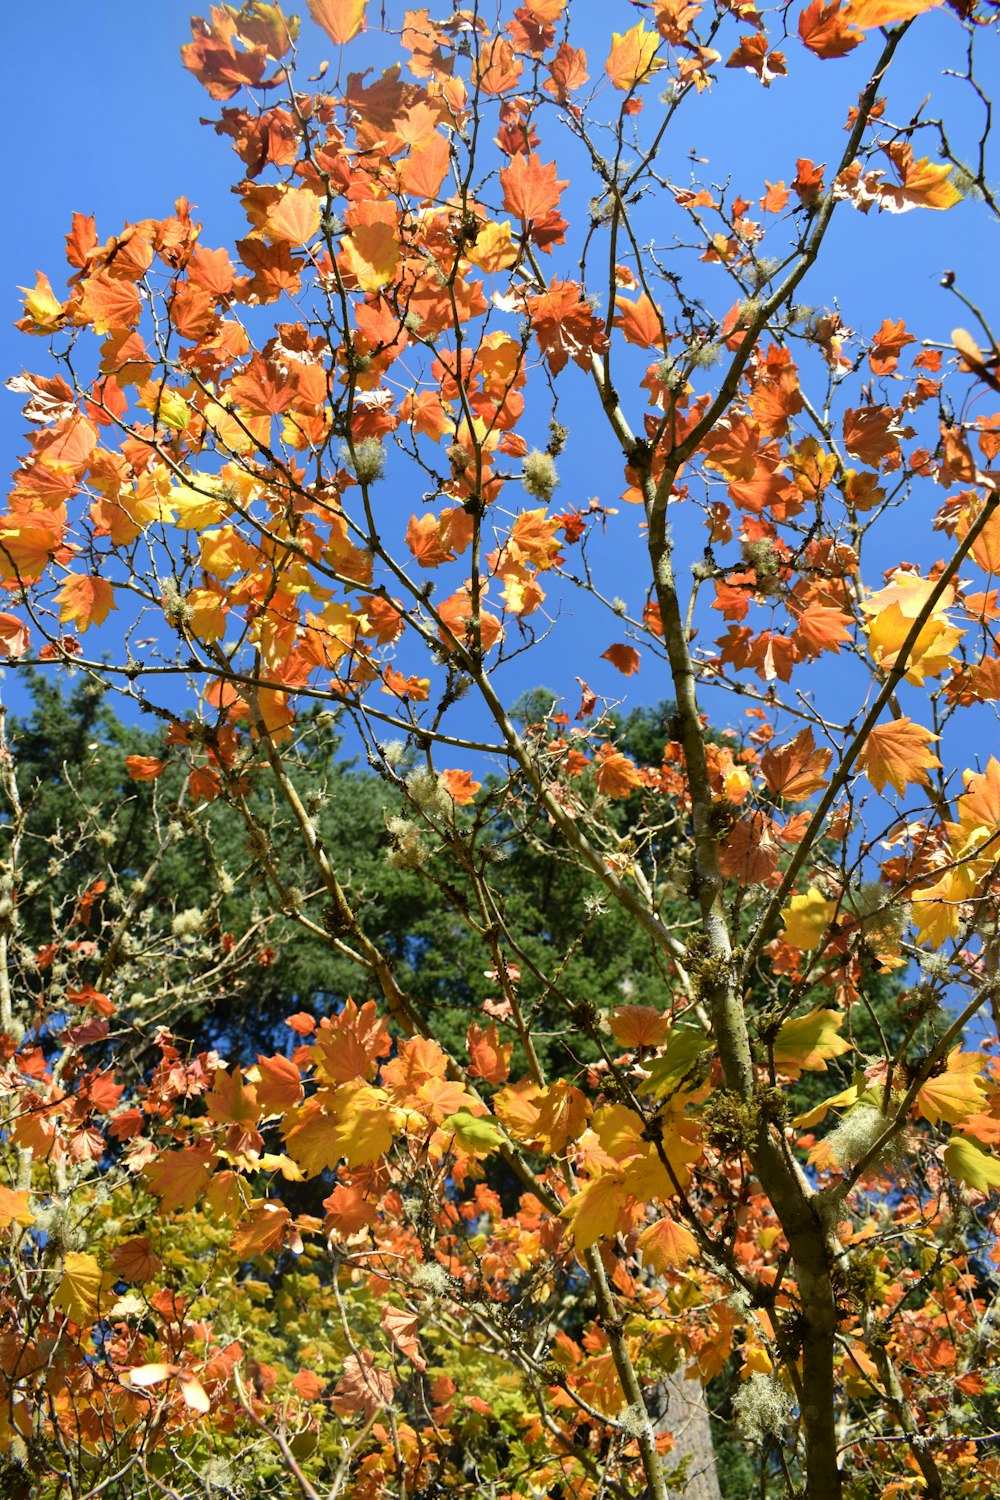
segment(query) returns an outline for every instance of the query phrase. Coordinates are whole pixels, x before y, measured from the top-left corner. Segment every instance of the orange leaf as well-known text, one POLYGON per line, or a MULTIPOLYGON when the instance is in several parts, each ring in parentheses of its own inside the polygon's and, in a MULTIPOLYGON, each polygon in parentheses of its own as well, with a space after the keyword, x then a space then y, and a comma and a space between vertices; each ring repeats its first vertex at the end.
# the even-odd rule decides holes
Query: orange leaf
POLYGON ((257 1056, 257 1066, 260 1076, 255 1085, 257 1097, 261 1108, 267 1114, 283 1113, 300 1102, 303 1096, 302 1080, 298 1066, 288 1058, 278 1054, 269 1058, 262 1055, 257 1056))
POLYGON ((355 1412, 363 1412, 368 1421, 374 1417, 381 1407, 391 1402, 395 1386, 390 1373, 377 1367, 371 1354, 361 1349, 358 1354, 350 1354, 345 1358, 343 1375, 335 1389, 332 1398, 333 1409, 339 1415, 349 1415, 355 1412))
POLYGON ((629 758, 606 744, 599 749, 597 762, 596 781, 598 791, 614 800, 624 798, 634 790, 644 785, 644 778, 642 773, 629 758))
POLYGON ((504 208, 524 222, 542 220, 558 205, 562 191, 568 184, 568 180, 558 181, 556 177, 556 162, 544 164, 536 154, 525 155, 519 152, 508 167, 499 173, 504 193, 504 208))
POLYGON ((863 39, 861 35, 852 30, 845 11, 836 0, 832 4, 824 5, 822 0, 814 0, 799 16, 798 30, 800 38, 805 46, 821 58, 833 58, 843 56, 859 45, 863 39))
POLYGON ((669 1217, 664 1217, 642 1231, 637 1242, 643 1256, 643 1264, 660 1273, 667 1269, 681 1266, 697 1254, 697 1242, 693 1234, 684 1226, 669 1217))
POLYGON ((656 56, 659 43, 658 33, 648 31, 641 22, 623 34, 613 33, 612 49, 605 65, 605 70, 615 88, 622 91, 628 91, 651 76, 661 65, 656 56))
POLYGON ((125 765, 128 776, 135 782, 147 782, 156 780, 166 768, 168 761, 151 756, 137 755, 130 755, 125 758, 125 765))
POLYGON ((850 25, 862 30, 871 30, 899 24, 942 4, 944 0, 848 0, 844 16, 850 25))
POLYGON ((29 632, 25 623, 12 614, 0 613, 0 656, 10 659, 16 659, 28 652, 30 641, 29 632))
POLYGON ((388 1305, 383 1312, 380 1326, 387 1332, 392 1340, 406 1357, 410 1360, 418 1371, 426 1371, 426 1363, 420 1353, 418 1337, 419 1325, 418 1314, 388 1305))
POLYGON ((889 782, 901 796, 909 784, 926 785, 928 781, 927 770, 940 766, 941 762, 929 749, 929 745, 939 738, 907 717, 874 727, 857 761, 872 784, 880 793, 889 782))
POLYGON ((620 1045, 629 1048, 642 1048, 659 1046, 666 1038, 669 1028, 668 1018, 654 1007, 645 1005, 623 1005, 615 1008, 609 1020, 612 1033, 620 1045))
POLYGON ((365 29, 365 13, 367 0, 308 0, 309 12, 315 22, 321 26, 335 46, 344 45, 365 29))
POLYGON ((314 192, 307 188, 284 187, 281 191, 281 196, 268 212, 264 224, 264 231, 270 239, 297 246, 306 244, 317 234, 320 221, 320 201, 314 192))
POLYGON ((407 194, 424 201, 436 199, 448 170, 450 159, 450 147, 448 139, 435 132, 426 144, 412 151, 400 170, 400 182, 402 190, 407 194))
POLYGON ((627 342, 643 347, 663 347, 663 336, 660 317, 657 307, 643 294, 634 302, 621 298, 616 298, 614 326, 621 329, 627 342))
POLYGON ((152 1280, 164 1266, 162 1260, 150 1247, 148 1237, 140 1236, 129 1240, 116 1247, 111 1256, 111 1262, 116 1275, 125 1280, 138 1284, 152 1280))
POLYGON ((638 672, 640 663, 640 654, 636 649, 622 643, 615 643, 602 654, 602 659, 608 660, 617 670, 625 675, 630 676, 638 672))
POLYGON ((56 596, 60 604, 60 623, 75 622, 82 634, 93 624, 101 625, 111 610, 117 607, 114 600, 114 589, 109 581, 96 576, 68 575, 56 596))
POLYGON ((446 769, 440 773, 440 780, 456 805, 464 806, 472 803, 482 784, 474 780, 471 772, 452 769, 446 769))
POLYGON ((467 1038, 468 1053, 471 1059, 470 1074, 479 1077, 492 1084, 502 1084, 509 1075, 510 1058, 513 1051, 513 1043, 501 1043, 496 1024, 492 1022, 485 1031, 475 1021, 468 1027, 467 1038))
POLYGON ((832 758, 832 750, 826 749, 816 750, 812 729, 806 728, 800 732, 790 744, 776 749, 769 748, 762 757, 761 768, 768 787, 776 795, 791 801, 804 801, 826 785, 825 774, 832 758))
POLYGON ((126 332, 132 329, 139 320, 141 305, 140 295, 136 286, 128 281, 113 277, 106 271, 87 279, 83 286, 81 308, 84 321, 91 323, 95 333, 100 335, 126 332))
POLYGON ((739 820, 729 830, 720 848, 719 855, 720 871, 726 878, 735 880, 744 887, 751 884, 768 882, 778 867, 780 852, 774 838, 774 826, 762 812, 755 812, 739 820))

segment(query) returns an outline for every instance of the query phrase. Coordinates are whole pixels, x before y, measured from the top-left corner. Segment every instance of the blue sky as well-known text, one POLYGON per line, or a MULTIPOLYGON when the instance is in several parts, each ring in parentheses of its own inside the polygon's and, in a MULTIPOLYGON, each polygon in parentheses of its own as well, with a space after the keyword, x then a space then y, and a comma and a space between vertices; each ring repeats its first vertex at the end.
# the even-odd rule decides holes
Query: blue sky
MULTIPOLYGON (((163 216, 182 192, 197 206, 206 245, 230 244, 246 224, 232 189, 239 165, 228 144, 198 122, 219 109, 179 62, 178 47, 189 38, 190 0, 106 0, 84 7, 75 0, 37 0, 12 6, 5 17, 9 143, 5 180, 8 215, 0 245, 0 370, 46 369, 45 342, 24 338, 10 327, 20 311, 15 286, 32 284, 36 268, 49 272, 58 291, 65 277, 62 242, 74 210, 95 213, 102 238, 127 220, 163 216)), ((944 339, 965 314, 939 286, 940 273, 953 269, 967 292, 987 308, 993 295, 995 250, 980 206, 963 203, 948 214, 862 215, 842 207, 820 264, 802 289, 803 299, 818 306, 837 302, 848 324, 869 335, 885 317, 903 318, 919 338, 944 339)), ((666 165, 683 181, 689 152, 712 163, 695 169, 718 182, 728 175, 748 199, 763 193, 765 180, 792 180, 797 155, 832 163, 842 148, 844 115, 866 77, 877 43, 873 38, 844 61, 821 63, 792 41, 786 47, 791 75, 766 90, 743 72, 722 71, 715 91, 690 101, 677 123, 666 165)), ((651 657, 628 683, 598 656, 622 631, 615 620, 570 601, 573 660, 568 662, 564 631, 510 670, 506 695, 545 682, 575 703, 576 674, 610 697, 653 702, 669 692, 651 657)), ((962 65, 961 32, 951 12, 923 18, 902 44, 890 93, 892 119, 904 120, 926 95, 968 141, 978 124, 968 91, 941 71, 962 65)), ((620 459, 589 438, 600 416, 583 376, 570 380, 560 415, 577 435, 560 466, 559 503, 585 503, 594 494, 613 506, 622 487, 620 459)), ((622 506, 601 545, 608 594, 621 593, 635 613, 642 609, 637 512, 622 506)), ((885 565, 903 555, 925 563, 940 554, 942 540, 927 524, 942 495, 930 485, 887 539, 885 565)), ((624 0, 607 6, 570 0, 594 78, 600 75, 610 32, 634 25, 638 12, 624 0)), ((3 392, 0 402, 0 442, 8 471, 13 467, 22 429, 17 398, 3 392)), ((829 673, 823 689, 831 712, 847 717, 862 676, 847 669, 829 673)), ((371 34, 351 45, 349 67, 384 66, 393 58, 392 45, 371 34)), ((719 267, 704 267, 699 285, 713 311, 722 316, 735 297, 719 267)), ((705 534, 679 514, 676 524, 682 567, 700 552, 705 534)), ((306 18, 302 53, 307 73, 331 48, 306 18)), ((591 190, 580 179, 568 190, 569 212, 591 190)), ((726 722, 738 722, 739 705, 711 709, 726 722)), ((4 694, 17 705, 18 692, 9 672, 4 694)))

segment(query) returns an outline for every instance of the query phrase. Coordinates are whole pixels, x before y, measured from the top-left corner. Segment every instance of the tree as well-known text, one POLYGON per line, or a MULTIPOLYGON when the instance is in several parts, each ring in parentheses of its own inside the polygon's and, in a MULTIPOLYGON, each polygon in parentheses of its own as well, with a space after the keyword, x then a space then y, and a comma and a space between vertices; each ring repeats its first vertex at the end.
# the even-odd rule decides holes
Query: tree
MULTIPOLYGON (((737 1347, 742 1381, 731 1402, 767 1486, 816 1497, 979 1493, 997 1480, 990 1216, 995 1194, 998 763, 969 764, 980 708, 1000 699, 993 642, 997 423, 1000 353, 987 319, 954 284, 977 328, 926 345, 889 313, 863 337, 797 300, 842 214, 952 210, 964 194, 995 210, 979 55, 988 8, 874 0, 803 8, 788 39, 755 12, 656 3, 595 49, 561 0, 530 0, 511 15, 388 16, 398 67, 346 76, 366 19, 364 0, 310 0, 311 18, 344 66, 297 83, 298 21, 253 0, 197 20, 183 61, 206 87, 240 159, 249 233, 230 251, 203 246, 186 202, 102 241, 91 219, 74 216, 65 298, 40 275, 20 326, 49 340, 59 372, 18 377, 34 433, 0 525, 0 571, 12 597, 0 625, 12 661, 65 663, 120 688, 163 723, 156 751, 129 764, 138 783, 180 775, 185 808, 207 806, 237 836, 263 904, 369 975, 364 999, 289 1019, 298 1042, 242 1068, 154 1036, 161 1057, 119 1093, 101 1054, 120 1003, 121 919, 69 965, 100 963, 107 989, 67 967, 19 1036, 7 982, 9 1225, 7 1450, 35 1484, 87 1493, 234 1489, 249 1433, 260 1448, 256 1487, 329 1493, 666 1494, 674 1481, 659 1391, 666 1370, 711 1378, 737 1347), (340 712, 402 808, 387 819, 389 865, 427 881, 494 991, 458 1046, 340 871, 295 767, 299 726, 313 712, 340 712), (799 157, 792 182, 719 185, 669 175, 675 129, 732 67, 769 84, 811 57, 848 76, 855 48, 869 66, 832 166, 799 157), (591 690, 513 715, 517 663, 562 638, 562 666, 590 673, 556 604, 568 589, 617 622, 605 659, 627 679, 651 666, 676 706, 658 765, 638 764, 623 727, 591 690), (649 992, 595 999, 570 978, 581 932, 531 947, 496 875, 513 840, 554 880, 575 867, 600 886, 585 923, 622 922, 650 955, 649 992), (571 436, 560 417, 589 384, 588 458, 598 430, 641 518, 619 600, 605 505, 553 507, 571 436), (969 116, 891 122, 896 57, 946 19, 981 132, 957 155, 969 116), (917 532, 937 484, 944 560, 898 556, 899 507, 917 532), (701 700, 707 683, 737 692, 754 728, 711 737, 701 700), (803 1109, 797 1081, 842 1056, 857 1065, 851 1083, 803 1109), (909 979, 895 1029, 882 1027, 872 986, 901 963, 909 979), (322 1215, 291 1208, 269 1185, 277 1176, 329 1186, 322 1215), (670 509, 705 523, 689 588, 670 509), (575 230, 576 185, 586 173, 596 196, 575 230), (337 1323, 317 1325, 320 1286, 335 1298, 337 1323), (725 633, 706 646, 709 593, 725 633), (65 1026, 70 977, 84 1021, 65 1026)), ((5 922, 17 917, 20 847, 13 839, 5 922)))

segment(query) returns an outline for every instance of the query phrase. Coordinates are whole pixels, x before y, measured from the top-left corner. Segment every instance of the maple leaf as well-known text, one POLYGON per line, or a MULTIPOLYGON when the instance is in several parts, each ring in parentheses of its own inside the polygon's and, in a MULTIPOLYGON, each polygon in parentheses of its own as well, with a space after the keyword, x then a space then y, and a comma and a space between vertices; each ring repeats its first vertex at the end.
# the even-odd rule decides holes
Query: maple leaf
POLYGON ((768 747, 762 758, 761 771, 768 786, 775 795, 790 801, 802 801, 812 796, 826 785, 826 775, 832 759, 832 750, 826 748, 817 750, 812 728, 804 728, 788 745, 781 747, 768 747))
POLYGON ((567 42, 562 42, 548 66, 550 77, 543 85, 546 91, 553 95, 558 103, 567 104, 571 92, 583 86, 589 78, 585 51, 573 47, 567 42))
POLYGON ((719 852, 720 871, 726 878, 735 880, 743 886, 759 883, 768 883, 778 867, 780 852, 774 838, 774 826, 764 813, 758 811, 734 823, 728 832, 719 852))
POLYGON ((894 213, 904 213, 915 207, 922 207, 942 211, 949 209, 961 200, 961 194, 950 180, 952 167, 948 164, 934 164, 928 157, 914 161, 912 146, 904 142, 898 142, 887 147, 886 151, 901 179, 901 185, 880 184, 878 195, 880 207, 894 213))
POLYGON ((984 1090, 980 1076, 987 1059, 983 1053, 964 1053, 959 1046, 948 1054, 944 1070, 928 1079, 920 1089, 916 1101, 920 1114, 933 1124, 943 1120, 951 1124, 959 1124, 983 1110, 984 1090))
POLYGON ((849 24, 861 30, 869 30, 897 25, 943 4, 945 0, 848 0, 845 13, 849 24))
POLYGON ((503 1135, 489 1119, 463 1109, 447 1115, 441 1121, 442 1130, 454 1136, 462 1150, 476 1156, 487 1156, 505 1143, 503 1135))
POLYGON ((346 1239, 377 1223, 378 1215, 375 1205, 365 1195, 360 1187, 338 1184, 322 1203, 327 1215, 326 1223, 339 1238, 346 1239))
POLYGON ((694 1235, 683 1225, 668 1216, 664 1216, 643 1230, 638 1237, 637 1245, 642 1253, 643 1265, 648 1265, 659 1274, 683 1265, 697 1254, 698 1246, 694 1235))
POLYGON ((740 38, 740 43, 724 64, 728 68, 742 68, 756 76, 767 88, 775 76, 785 76, 787 72, 786 59, 780 51, 768 52, 768 41, 765 35, 750 34, 740 38))
POLYGON ((27 626, 15 616, 0 611, 0 656, 7 659, 14 660, 26 654, 30 646, 30 635, 27 626))
POLYGON ((480 1077, 490 1084, 502 1084, 509 1075, 509 1066, 514 1043, 500 1043, 496 1022, 491 1022, 485 1031, 475 1022, 471 1022, 467 1034, 467 1046, 471 1062, 469 1071, 472 1076, 480 1077))
POLYGON ((509 167, 500 171, 500 180, 503 188, 505 209, 524 223, 543 219, 557 207, 562 192, 569 180, 556 180, 557 167, 555 161, 544 165, 536 154, 517 153, 509 167))
POLYGON ((592 1179, 576 1194, 572 1197, 560 1215, 570 1226, 576 1251, 581 1254, 599 1240, 612 1238, 619 1230, 627 1227, 630 1216, 628 1211, 632 1200, 624 1186, 623 1172, 611 1170, 592 1179))
POLYGON ((92 624, 101 625, 111 610, 117 608, 114 588, 109 581, 97 576, 68 575, 56 595, 60 605, 60 623, 72 622, 76 624, 81 633, 86 631, 92 624))
POLYGON ((896 367, 899 355, 905 346, 915 342, 914 336, 906 332, 905 324, 902 320, 894 321, 885 318, 873 337, 869 358, 870 367, 875 375, 890 374, 896 367))
POLYGON ((799 15, 798 32, 804 45, 818 56, 825 59, 842 57, 859 45, 863 39, 856 31, 852 31, 845 7, 835 0, 830 4, 824 4, 822 0, 814 0, 799 15))
POLYGON ((82 1327, 91 1324, 99 1315, 111 1283, 111 1278, 101 1270, 100 1264, 93 1254, 67 1250, 63 1263, 63 1273, 52 1299, 54 1305, 62 1309, 71 1320, 82 1327))
POLYGON ((645 1005, 622 1005, 616 1007, 608 1020, 613 1035, 620 1045, 629 1049, 657 1047, 665 1041, 669 1031, 669 1019, 653 1007, 645 1005))
POLYGON ((238 1257, 248 1259, 263 1254, 284 1244, 287 1231, 291 1223, 291 1216, 286 1206, 278 1201, 259 1201, 254 1204, 250 1216, 239 1226, 233 1237, 233 1247, 238 1257))
POLYGON ((775 1067, 792 1079, 798 1078, 803 1070, 826 1071, 827 1061, 851 1050, 851 1044, 837 1034, 844 1018, 841 1012, 817 1007, 801 1017, 791 1018, 782 1024, 775 1039, 773 1051, 775 1067))
POLYGON ((401 258, 397 209, 392 202, 363 201, 349 210, 345 217, 349 234, 343 238, 340 259, 348 273, 364 292, 377 292, 394 281, 401 258))
POLYGON ((806 892, 794 894, 788 906, 782 910, 781 917, 784 924, 784 940, 803 951, 807 951, 818 947, 828 926, 836 912, 836 903, 825 898, 815 886, 806 892))
POLYGON ((640 22, 624 34, 613 33, 611 52, 605 64, 605 70, 615 88, 624 92, 628 92, 647 79, 664 64, 657 59, 659 38, 656 32, 648 31, 644 23, 640 22))
POLYGON ((122 1243, 113 1250, 111 1256, 112 1267, 118 1277, 136 1284, 141 1284, 153 1280, 163 1268, 163 1261, 151 1248, 147 1236, 138 1236, 122 1243))
POLYGON ((34 1223, 35 1219, 29 1208, 30 1194, 27 1189, 15 1191, 0 1183, 0 1229, 8 1229, 13 1223, 25 1228, 34 1223))
POLYGON ((130 282, 103 272, 91 277, 84 284, 78 319, 91 323, 96 334, 119 334, 130 331, 140 319, 141 303, 138 288, 130 282))
POLYGON ((421 1356, 418 1337, 420 1322, 418 1315, 406 1309, 387 1306, 383 1313, 380 1325, 389 1335, 393 1342, 412 1363, 417 1370, 422 1371, 426 1370, 426 1363, 421 1356))
POLYGON ((343 46, 365 29, 365 13, 368 0, 307 0, 309 12, 314 21, 323 29, 335 46, 343 46))
MULTIPOLYGON (((868 646, 873 659, 886 671, 892 669, 917 617, 922 613, 934 586, 933 582, 899 569, 887 587, 870 596, 861 606, 864 613, 871 617, 867 626, 868 646)), ((921 685, 926 677, 940 675, 951 663, 951 654, 965 632, 951 623, 946 611, 954 600, 954 592, 949 587, 937 601, 909 651, 905 680, 915 685, 921 685)))
POLYGON ((144 1175, 152 1191, 160 1197, 163 1213, 177 1208, 189 1209, 203 1196, 210 1182, 210 1166, 216 1154, 210 1143, 164 1152, 144 1168, 144 1175))
POLYGON ((953 1134, 944 1152, 944 1162, 952 1177, 974 1189, 988 1193, 1000 1190, 1000 1158, 965 1137, 953 1134))
POLYGON ((440 773, 439 780, 457 806, 467 806, 473 803, 476 795, 481 789, 482 783, 475 781, 471 772, 452 769, 446 769, 440 773))
POLYGON ((367 1420, 371 1420, 382 1407, 391 1403, 395 1388, 391 1373, 376 1366, 374 1358, 369 1352, 362 1349, 356 1354, 350 1354, 345 1358, 343 1374, 334 1391, 331 1400, 334 1411, 341 1416, 362 1412, 367 1420))
POLYGON ((928 785, 928 769, 940 766, 941 762, 928 747, 940 738, 905 717, 873 728, 858 758, 858 763, 876 789, 881 792, 889 782, 901 796, 908 785, 928 785))
POLYGON ((640 659, 640 653, 634 648, 622 643, 615 643, 601 654, 601 658, 609 661, 618 671, 627 676, 633 675, 639 671, 640 659))
POLYGON ((645 293, 634 302, 618 296, 615 301, 615 316, 613 326, 622 330, 627 342, 646 348, 663 348, 663 330, 660 310, 654 305, 645 293))
POLYGON ((400 169, 400 185, 404 192, 423 201, 433 200, 437 198, 448 170, 451 158, 451 148, 448 140, 442 135, 435 133, 426 144, 412 151, 400 169))
POLYGON ((302 1079, 298 1066, 291 1060, 279 1054, 269 1057, 258 1054, 256 1069, 247 1072, 247 1078, 253 1081, 260 1109, 266 1114, 282 1114, 297 1105, 303 1097, 302 1079))
POLYGON ((167 761, 152 756, 130 755, 125 758, 125 768, 130 779, 137 782, 147 782, 156 780, 161 775, 168 765, 167 761))
POLYGON ((286 242, 295 246, 303 246, 314 238, 319 228, 321 213, 321 201, 311 189, 283 186, 278 199, 268 211, 264 221, 264 231, 271 240, 286 242))
POLYGON ((596 784, 599 791, 613 800, 618 800, 628 796, 634 791, 645 784, 645 776, 627 756, 615 750, 609 744, 603 744, 598 752, 595 777, 596 784))
POLYGON ((54 332, 63 322, 65 314, 64 304, 56 298, 48 278, 40 272, 36 272, 36 283, 33 289, 19 287, 26 294, 23 301, 25 316, 17 325, 20 331, 42 335, 54 332))

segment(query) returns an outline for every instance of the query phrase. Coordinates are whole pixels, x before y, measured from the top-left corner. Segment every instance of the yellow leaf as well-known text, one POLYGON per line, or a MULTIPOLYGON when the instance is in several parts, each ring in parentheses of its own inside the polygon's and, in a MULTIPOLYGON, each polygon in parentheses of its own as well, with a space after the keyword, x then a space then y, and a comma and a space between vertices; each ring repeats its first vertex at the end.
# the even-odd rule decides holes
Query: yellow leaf
POLYGON ((582 1253, 600 1239, 610 1238, 620 1229, 630 1198, 624 1187, 622 1172, 609 1171, 591 1180, 572 1198, 560 1215, 570 1226, 576 1250, 582 1253))
POLYGON ((693 1234, 684 1226, 669 1217, 665 1216, 642 1231, 638 1238, 638 1246, 642 1252, 644 1266, 649 1265, 655 1272, 662 1272, 669 1268, 681 1266, 697 1254, 697 1242, 693 1234))
POLYGON ((56 596, 60 604, 60 623, 76 623, 81 633, 86 631, 91 624, 102 624, 111 610, 117 607, 114 600, 114 589, 111 583, 97 576, 68 575, 56 596))
POLYGON ((298 246, 306 244, 317 234, 320 221, 320 201, 311 189, 285 187, 280 198, 267 213, 264 225, 265 232, 272 240, 298 246))
POLYGON ((326 33, 335 46, 344 45, 364 29, 367 0, 308 0, 308 8, 313 19, 326 33))
POLYGON ((837 1034, 843 1019, 841 1012, 817 1007, 803 1016, 790 1019, 782 1024, 774 1044, 774 1060, 776 1068, 792 1078, 797 1078, 802 1071, 826 1071, 827 1061, 851 1050, 851 1045, 837 1034))
MULTIPOLYGON (((862 605, 863 612, 870 617, 867 629, 869 651, 874 661, 886 672, 896 665, 902 647, 918 616, 924 608, 935 586, 934 582, 914 574, 897 571, 887 587, 870 596, 862 605)), ((926 677, 939 675, 949 667, 951 653, 965 632, 951 625, 946 613, 954 598, 953 590, 949 587, 943 593, 920 630, 907 656, 905 680, 919 687, 926 677)))
POLYGON ((811 887, 807 892, 794 895, 788 906, 783 909, 781 914, 784 925, 784 940, 803 951, 809 951, 819 946, 828 925, 836 913, 836 903, 825 898, 816 887, 811 887))
POLYGON ((27 320, 36 326, 25 331, 43 333, 55 331, 63 316, 63 305, 56 297, 47 277, 38 271, 34 288, 18 288, 26 294, 23 301, 27 320))
POLYGON ((988 1192, 1000 1189, 1000 1160, 971 1141, 953 1134, 944 1152, 944 1160, 949 1172, 958 1181, 983 1192, 988 1192))
POLYGON ((909 784, 926 785, 928 781, 927 771, 942 764, 928 746, 940 738, 906 717, 874 727, 857 761, 877 791, 882 791, 888 782, 902 795, 909 784))
POLYGON ((656 57, 659 40, 658 34, 647 30, 645 24, 641 22, 623 34, 613 33, 612 49, 605 66, 605 70, 615 88, 624 91, 628 91, 647 78, 661 66, 656 57))
POLYGON ((105 1277, 96 1258, 91 1254, 70 1251, 65 1254, 63 1275, 53 1298, 55 1305, 63 1310, 71 1320, 81 1326, 91 1323, 99 1316, 102 1293, 106 1290, 105 1277))
POLYGON ((957 1124, 982 1110, 984 1094, 979 1075, 986 1061, 984 1054, 963 1052, 956 1047, 948 1056, 945 1070, 928 1080, 919 1091, 916 1101, 920 1112, 931 1124, 943 1119, 951 1124, 957 1124))
POLYGON ((29 1194, 27 1190, 15 1191, 0 1183, 0 1229, 6 1229, 14 1223, 26 1228, 36 1221, 29 1208, 29 1194))
POLYGON ((474 244, 466 250, 466 258, 479 269, 488 274, 497 273, 512 266, 517 258, 517 248, 513 245, 510 221, 491 222, 481 229, 474 244))
POLYGON ((401 252, 397 210, 392 202, 362 201, 347 213, 349 233, 343 237, 340 258, 346 271, 355 277, 361 290, 368 292, 378 291, 393 282, 400 262, 401 252))
POLYGON ((174 513, 176 526, 180 529, 199 531, 224 519, 233 509, 233 497, 218 494, 219 484, 213 476, 193 476, 193 483, 176 485, 171 489, 168 502, 174 513))

